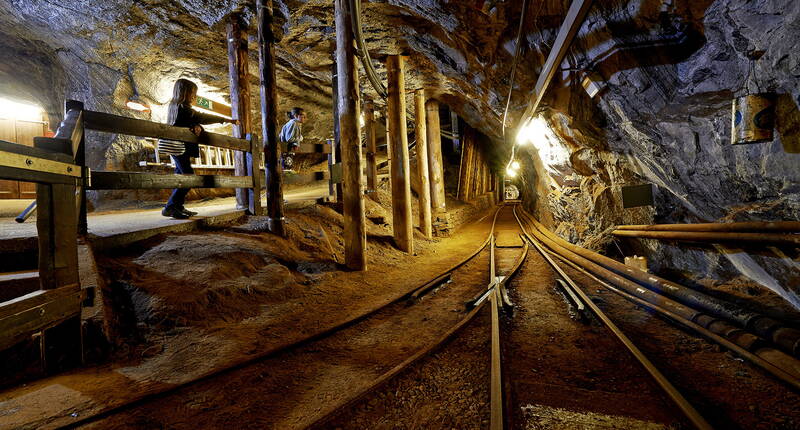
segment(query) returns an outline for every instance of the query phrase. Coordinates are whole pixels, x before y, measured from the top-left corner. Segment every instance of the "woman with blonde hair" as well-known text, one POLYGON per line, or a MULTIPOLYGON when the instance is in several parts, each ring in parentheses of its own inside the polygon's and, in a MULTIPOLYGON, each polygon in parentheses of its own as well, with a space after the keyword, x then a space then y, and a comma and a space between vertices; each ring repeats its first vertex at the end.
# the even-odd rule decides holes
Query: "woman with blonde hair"
MULTIPOLYGON (((196 102, 197 94, 197 85, 188 79, 179 79, 174 83, 173 95, 168 107, 167 124, 179 127, 188 127, 195 135, 200 136, 203 131, 202 124, 225 123, 238 124, 238 120, 230 120, 196 111, 191 106, 196 102)), ((184 206, 186 196, 191 189, 185 188, 173 190, 172 194, 162 211, 163 216, 179 219, 184 219, 197 214, 195 212, 186 210, 184 206)), ((194 174, 191 164, 191 157, 199 157, 199 145, 195 143, 186 143, 184 152, 171 156, 175 169, 175 174, 194 174)))

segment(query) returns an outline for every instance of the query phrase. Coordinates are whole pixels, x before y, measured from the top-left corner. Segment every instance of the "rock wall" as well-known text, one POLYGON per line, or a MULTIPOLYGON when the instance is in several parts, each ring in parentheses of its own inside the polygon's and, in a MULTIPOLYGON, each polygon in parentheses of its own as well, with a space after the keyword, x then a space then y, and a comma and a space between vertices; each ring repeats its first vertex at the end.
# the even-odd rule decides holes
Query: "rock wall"
MULTIPOLYGON (((610 248, 608 229, 617 224, 630 223, 797 219, 800 214, 800 173, 796 167, 800 151, 799 27, 800 3, 792 0, 706 0, 679 2, 672 0, 611 0, 595 3, 547 96, 541 113, 548 134, 537 145, 518 148, 525 171, 519 179, 525 200, 539 217, 565 238, 598 249, 610 248), (776 135, 772 142, 743 146, 730 146, 730 102, 744 87, 751 73, 759 88, 778 93, 776 135), (656 206, 622 210, 620 187, 640 183, 656 184, 656 206), (580 84, 590 74, 603 89, 591 99, 580 84), (760 49, 766 53, 752 65, 748 53, 760 49)), ((229 12, 239 11, 252 23, 254 1, 209 1, 141 2, 130 0, 89 0, 76 3, 0 0, 0 94, 39 102, 56 122, 64 98, 82 99, 90 109, 162 121, 172 82, 179 77, 194 79, 209 98, 225 100, 228 92, 225 25, 229 12), (130 71, 141 95, 154 107, 150 116, 126 110, 123 103, 132 92, 130 71)), ((514 136, 503 136, 503 116, 522 1, 376 0, 363 2, 364 35, 379 76, 385 80, 384 58, 391 54, 407 55, 407 89, 426 88, 428 95, 453 108, 466 122, 492 139, 494 167, 503 169, 514 136)), ((331 0, 275 0, 280 111, 303 105, 310 117, 304 133, 311 142, 332 136, 331 72, 335 33, 331 0)), ((679 247, 651 241, 629 241, 620 245, 648 256, 656 272, 699 273, 719 280, 754 279, 798 306, 797 256, 792 253, 725 251, 679 247)), ((524 22, 525 48, 513 86, 507 128, 513 127, 525 105, 565 14, 568 1, 534 1, 524 22)), ((94 169, 137 170, 148 149, 136 139, 111 135, 89 135, 89 165, 94 169)), ((256 53, 253 48, 250 59, 255 129, 260 130, 256 53)), ((362 78, 363 95, 384 106, 366 80, 362 78)))
MULTIPOLYGON (((616 224, 630 224, 775 220, 796 220, 800 214, 800 152, 799 148, 800 60, 800 2, 782 0, 746 2, 722 0, 678 6, 663 1, 658 8, 647 8, 648 1, 629 3, 627 8, 594 10, 575 44, 580 53, 572 57, 579 69, 588 66, 599 74, 606 89, 591 100, 581 86, 556 88, 545 116, 556 135, 555 145, 570 155, 566 161, 544 169, 542 152, 532 149, 527 152, 533 162, 525 177, 529 199, 538 214, 565 238, 596 248, 613 248, 606 233, 616 224), (771 142, 731 146, 731 100, 735 96, 754 91, 758 90, 778 93, 775 137, 771 142), (656 187, 654 207, 622 209, 620 186, 652 182, 656 187), (766 51, 758 61, 751 62, 748 54, 755 50, 766 51), (655 35, 668 40, 661 46, 646 41, 655 35), (644 40, 647 51, 635 48, 644 40), (683 40, 670 34, 685 33, 683 40), (640 33, 638 42, 631 32, 640 33)), ((723 283, 734 281, 756 282, 774 292, 796 307, 800 307, 796 250, 754 248, 678 246, 650 240, 628 240, 622 246, 649 257, 652 270, 686 278, 690 282, 709 277, 723 283)))

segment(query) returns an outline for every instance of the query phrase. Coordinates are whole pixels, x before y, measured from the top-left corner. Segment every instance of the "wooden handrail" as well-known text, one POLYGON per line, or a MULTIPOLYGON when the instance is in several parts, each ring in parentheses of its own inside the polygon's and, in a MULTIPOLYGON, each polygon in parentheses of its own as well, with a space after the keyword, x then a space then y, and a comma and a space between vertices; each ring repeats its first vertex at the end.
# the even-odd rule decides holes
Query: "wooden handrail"
POLYGON ((198 137, 185 127, 177 127, 159 123, 100 112, 85 110, 83 116, 85 128, 96 131, 162 139, 176 140, 186 143, 195 143, 247 152, 250 152, 250 142, 245 139, 241 139, 214 133, 204 133, 198 137))

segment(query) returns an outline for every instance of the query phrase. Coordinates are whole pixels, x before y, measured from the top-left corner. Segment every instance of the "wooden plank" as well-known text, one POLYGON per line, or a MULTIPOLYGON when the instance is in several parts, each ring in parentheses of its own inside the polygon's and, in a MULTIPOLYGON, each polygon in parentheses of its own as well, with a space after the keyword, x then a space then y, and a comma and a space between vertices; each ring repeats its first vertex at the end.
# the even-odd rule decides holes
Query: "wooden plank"
POLYGON ((44 172, 39 172, 34 170, 22 169, 0 166, 0 179, 4 179, 18 181, 33 182, 43 184, 70 184, 75 185, 83 179, 77 177, 67 176, 44 172))
POLYGON ((249 151, 249 141, 219 134, 205 132, 199 138, 186 127, 176 127, 165 124, 99 112, 84 110, 84 124, 87 129, 104 132, 162 139, 167 139, 191 143, 195 143, 224 148, 228 148, 241 151, 249 151))
POLYGON ((306 184, 321 181, 327 181, 330 177, 330 172, 293 173, 295 172, 285 172, 283 180, 285 184, 306 184))
POLYGON ((272 27, 274 21, 272 0, 256 0, 257 13, 260 86, 261 104, 262 132, 264 139, 264 145, 266 176, 268 228, 273 233, 282 237, 286 236, 284 212, 283 181, 280 143, 278 139, 278 122, 277 117, 278 101, 275 50, 275 38, 272 27))
POLYGON ((38 271, 26 271, 0 274, 0 303, 14 299, 31 293, 39 290, 39 282, 38 271))
POLYGON ((337 101, 342 167, 342 193, 344 228, 345 265, 352 270, 367 270, 366 249, 366 223, 364 198, 362 190, 362 161, 360 131, 360 95, 357 66, 355 57, 352 1, 344 0, 335 0, 336 46, 336 56, 338 97, 337 101))
MULTIPOLYGON (((86 167, 86 160, 85 155, 86 149, 83 119, 82 114, 76 125, 71 138, 72 152, 74 163, 82 168, 86 167)), ((88 232, 87 203, 84 183, 79 185, 76 189, 77 194, 76 209, 78 216, 78 233, 84 237, 88 232)), ((69 112, 74 111, 78 111, 82 112, 85 106, 81 101, 69 100, 65 104, 65 111, 69 117, 69 112)), ((87 170, 83 168, 83 172, 87 172, 87 170)))
POLYGON ((432 226, 430 196, 430 182, 426 120, 425 97, 424 90, 420 89, 415 91, 415 128, 417 155, 417 165, 420 184, 418 193, 420 225, 420 229, 426 238, 432 238, 432 226))
MULTIPOLYGON (((20 188, 21 184, 29 184, 25 182, 21 183, 16 180, 0 180, 0 199, 16 199, 20 198, 20 188)), ((6 119, 0 118, 0 141, 16 142, 16 131, 15 120, 11 119, 6 119)), ((33 188, 35 194, 35 184, 31 184, 33 188)))
POLYGON ((252 188, 253 182, 250 176, 199 175, 158 174, 135 172, 116 172, 94 171, 92 175, 92 182, 88 189, 95 190, 134 189, 162 189, 185 188, 252 188))
POLYGON ((77 288, 69 288, 70 292, 65 291, 57 295, 47 295, 47 293, 59 291, 53 290, 35 296, 39 304, 32 305, 33 300, 29 301, 30 306, 19 312, 8 315, 1 306, 0 310, 5 316, 0 319, 0 350, 10 347, 24 336, 48 327, 79 314, 84 292, 77 288))
POLYGON ((54 263, 56 287, 71 285, 79 285, 78 259, 77 251, 78 215, 76 203, 76 189, 75 185, 56 184, 52 186, 52 199, 53 205, 50 222, 54 233, 53 240, 54 263))
MULTIPOLYGON (((16 121, 16 127, 17 143, 32 147, 34 146, 34 139, 40 136, 44 136, 46 131, 45 124, 38 121, 16 121)), ((29 182, 19 182, 19 198, 24 199, 36 199, 36 187, 35 183, 29 182)))
POLYGON ((389 55, 386 64, 389 96, 387 101, 391 156, 390 169, 392 196, 393 232, 396 246, 403 251, 413 254, 413 228, 411 202, 409 156, 406 122, 406 109, 404 63, 403 57, 398 55, 389 55))
POLYGON ((55 235, 52 224, 52 218, 54 213, 53 204, 53 185, 47 184, 37 184, 37 214, 36 219, 38 247, 38 265, 40 282, 42 289, 53 289, 57 287, 55 279, 55 256, 54 258, 55 235))
MULTIPOLYGON (((38 158, 65 163, 73 164, 73 157, 65 152, 53 152, 51 149, 52 145, 48 145, 50 141, 55 141, 64 143, 67 141, 48 138, 35 138, 34 141, 37 147, 31 147, 10 142, 0 141, 0 151, 38 158), (38 147, 39 142, 43 142, 46 149, 42 147, 38 147)), ((61 151, 66 151, 67 146, 60 144, 52 148, 61 151)))
MULTIPOLYGON (((244 138, 252 132, 252 122, 248 63, 249 58, 248 53, 247 26, 240 13, 235 12, 230 15, 227 25, 228 64, 231 102, 230 114, 232 118, 239 120, 240 124, 233 126, 233 136, 239 138, 244 138)), ((239 176, 252 175, 248 172, 249 168, 246 153, 237 150, 234 154, 234 175, 239 176)), ((246 208, 251 206, 250 195, 252 190, 237 188, 236 193, 237 208, 246 208)), ((209 101, 209 108, 215 105, 209 101)))

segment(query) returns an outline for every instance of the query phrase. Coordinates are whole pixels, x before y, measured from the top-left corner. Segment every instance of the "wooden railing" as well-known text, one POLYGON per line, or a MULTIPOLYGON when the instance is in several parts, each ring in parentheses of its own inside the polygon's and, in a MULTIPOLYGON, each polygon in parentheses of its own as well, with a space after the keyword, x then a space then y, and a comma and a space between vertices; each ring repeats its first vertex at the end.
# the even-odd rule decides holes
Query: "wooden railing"
POLYGON ((51 350, 43 347, 47 344, 48 329, 70 320, 76 323, 69 326, 75 337, 73 345, 80 345, 80 307, 84 296, 80 286, 78 267, 78 233, 79 215, 85 207, 77 192, 85 181, 88 172, 83 165, 83 116, 81 111, 70 111, 65 117, 54 138, 36 138, 32 147, 0 141, 0 179, 36 182, 38 212, 36 225, 38 234, 38 268, 39 290, 0 303, 0 350, 7 348, 37 332, 44 332, 40 338, 44 358, 51 350))

